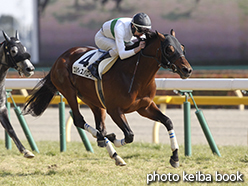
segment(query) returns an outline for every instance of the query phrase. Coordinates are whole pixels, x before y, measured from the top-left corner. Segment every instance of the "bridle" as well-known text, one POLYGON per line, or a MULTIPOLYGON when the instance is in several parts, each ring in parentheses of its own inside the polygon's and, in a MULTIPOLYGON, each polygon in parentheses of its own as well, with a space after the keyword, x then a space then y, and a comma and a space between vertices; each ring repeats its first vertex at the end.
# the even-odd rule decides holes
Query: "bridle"
MULTIPOLYGON (((166 58, 170 58, 164 53, 165 49, 168 45, 166 45, 166 43, 161 41, 161 43, 160 47, 158 47, 156 51, 156 55, 155 57, 146 55, 143 52, 143 48, 140 52, 140 53, 143 57, 150 58, 154 60, 158 63, 159 67, 161 66, 166 69, 168 68, 172 70, 174 73, 177 72, 177 66, 174 64, 176 60, 170 60, 166 58), (159 60, 159 53, 160 49, 162 54, 162 58, 163 59, 159 60)), ((185 56, 183 55, 179 55, 181 56, 177 56, 180 57, 185 56)))
MULTIPOLYGON (((9 43, 10 42, 4 41, 4 42, 0 44, 3 45, 4 55, 5 53, 6 59, 5 58, 6 62, 7 63, 4 63, 0 62, 3 65, 16 69, 18 71, 19 71, 19 67, 18 67, 17 63, 23 61, 27 59, 31 59, 29 58, 31 57, 29 53, 25 52, 24 53, 20 55, 16 55, 15 57, 12 56, 10 50, 12 48, 9 43)), ((17 43, 17 41, 14 41, 14 43, 17 43)))
POLYGON ((166 56, 163 52, 165 48, 166 47, 168 47, 163 44, 166 43, 161 41, 161 43, 160 47, 158 47, 156 51, 156 55, 155 57, 153 56, 149 56, 144 54, 143 51, 145 49, 143 49, 139 52, 138 59, 136 63, 132 78, 130 84, 128 92, 129 94, 131 91, 132 87, 134 80, 134 79, 137 69, 140 60, 140 56, 147 57, 145 58, 150 58, 154 60, 158 63, 158 67, 168 68, 172 70, 174 73, 177 72, 177 67, 174 63, 176 60, 172 62, 169 61, 166 56), (162 60, 159 60, 159 52, 161 49, 162 56, 162 60))

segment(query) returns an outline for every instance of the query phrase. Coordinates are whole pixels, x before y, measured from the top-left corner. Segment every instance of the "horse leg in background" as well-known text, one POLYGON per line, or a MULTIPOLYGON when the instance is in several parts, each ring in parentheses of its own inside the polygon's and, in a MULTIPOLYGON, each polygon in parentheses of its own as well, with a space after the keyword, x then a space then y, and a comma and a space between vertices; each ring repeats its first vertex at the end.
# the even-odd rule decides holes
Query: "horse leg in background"
POLYGON ((108 136, 106 137, 111 136, 110 138, 111 142, 113 142, 116 147, 120 147, 126 145, 128 143, 132 143, 134 138, 134 135, 131 129, 128 124, 128 123, 124 114, 119 111, 120 110, 116 108, 111 110, 108 110, 108 112, 112 119, 118 126, 123 132, 125 137, 124 139, 120 140, 116 139, 114 134, 106 135, 108 136))
POLYGON ((12 127, 10 122, 8 118, 8 111, 6 107, 4 106, 0 111, 0 121, 2 125, 12 139, 16 145, 18 149, 24 156, 24 157, 29 158, 33 158, 34 156, 34 154, 32 153, 24 147, 18 138, 12 127))
POLYGON ((170 119, 161 112, 158 108, 154 102, 152 102, 149 107, 145 108, 142 108, 136 111, 143 116, 153 120, 155 121, 159 121, 160 122, 166 127, 169 134, 170 139, 171 147, 173 154, 171 157, 170 162, 171 165, 176 168, 179 167, 179 163, 178 152, 179 147, 177 141, 175 133, 173 129, 173 125, 170 119))
MULTIPOLYGON (((106 114, 106 110, 102 108, 91 105, 88 104, 88 105, 92 111, 94 115, 96 129, 103 135, 101 136, 106 136, 107 133, 105 123, 106 114)), ((102 147, 101 142, 105 143, 105 142, 104 138, 103 140, 101 139, 97 139, 98 141, 98 146, 102 147)))

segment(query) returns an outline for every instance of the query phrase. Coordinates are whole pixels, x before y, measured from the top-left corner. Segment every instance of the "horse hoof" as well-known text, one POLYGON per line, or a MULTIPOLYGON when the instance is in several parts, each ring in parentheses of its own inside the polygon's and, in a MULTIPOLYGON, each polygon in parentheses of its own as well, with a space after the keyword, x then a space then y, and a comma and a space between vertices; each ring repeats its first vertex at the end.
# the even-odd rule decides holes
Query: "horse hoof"
POLYGON ((170 163, 172 167, 177 168, 179 167, 179 161, 176 161, 171 158, 170 159, 170 163))
POLYGON ((33 158, 35 155, 28 150, 26 148, 23 152, 25 158, 33 158))
POLYGON ((116 166, 125 166, 126 164, 126 162, 118 155, 114 157, 116 166))
POLYGON ((97 140, 98 146, 101 147, 105 147, 106 146, 105 141, 106 140, 97 140))
POLYGON ((113 133, 109 134, 105 136, 106 137, 110 140, 108 141, 111 141, 113 144, 115 139, 116 139, 116 135, 113 133))

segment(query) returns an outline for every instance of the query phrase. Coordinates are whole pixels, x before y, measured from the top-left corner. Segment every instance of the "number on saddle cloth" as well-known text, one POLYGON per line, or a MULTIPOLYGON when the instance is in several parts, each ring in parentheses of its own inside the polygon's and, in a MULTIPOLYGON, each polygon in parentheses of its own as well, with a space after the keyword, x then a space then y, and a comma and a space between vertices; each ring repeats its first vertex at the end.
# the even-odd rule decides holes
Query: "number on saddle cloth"
POLYGON ((87 68, 88 68, 88 66, 96 61, 102 54, 106 52, 105 50, 98 49, 87 52, 83 55, 77 60, 73 63, 72 69, 72 73, 77 75, 92 79, 94 80, 95 79, 87 68))
POLYGON ((95 52, 91 54, 82 59, 79 63, 79 64, 83 64, 84 68, 85 67, 89 65, 89 60, 93 57, 91 56, 95 55, 96 52, 95 52))
MULTIPOLYGON (((86 56, 85 58, 81 59, 81 62, 80 60, 79 64, 83 64, 85 68, 86 67, 90 64, 89 63, 90 59, 97 53, 95 52, 94 52, 91 54, 86 56)), ((103 53, 107 52, 105 50, 99 49, 98 50, 99 52, 103 53)))

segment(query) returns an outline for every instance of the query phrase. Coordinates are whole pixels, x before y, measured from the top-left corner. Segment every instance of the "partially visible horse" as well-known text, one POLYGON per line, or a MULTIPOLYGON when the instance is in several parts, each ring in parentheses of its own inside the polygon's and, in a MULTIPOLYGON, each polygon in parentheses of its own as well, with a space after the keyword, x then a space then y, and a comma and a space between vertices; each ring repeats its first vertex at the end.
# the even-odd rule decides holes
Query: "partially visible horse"
POLYGON ((134 135, 128 123, 124 114, 136 111, 142 116, 146 117, 155 121, 160 121, 167 129, 170 137, 171 147, 173 153, 171 157, 170 162, 173 167, 179 167, 178 146, 175 134, 171 120, 161 112, 153 101, 156 91, 155 76, 160 67, 169 68, 174 72, 179 74, 182 79, 188 78, 192 74, 192 69, 184 55, 184 48, 175 37, 175 33, 172 29, 171 34, 162 34, 158 32, 150 32, 146 34, 146 46, 144 50, 134 56, 124 60, 118 59, 108 72, 103 75, 102 80, 103 93, 105 101, 105 105, 102 104, 97 94, 94 80, 81 77, 72 73, 72 64, 84 54, 96 48, 90 47, 75 47, 68 50, 59 57, 56 61, 48 75, 37 85, 39 88, 31 97, 24 107, 24 111, 35 116, 42 114, 57 91, 61 92, 68 102, 72 110, 74 125, 86 130, 97 138, 99 147, 105 145, 101 143, 106 135, 105 118, 106 110, 112 119, 124 133, 125 138, 121 140, 117 140, 114 135, 107 135, 117 148, 133 141, 134 135), (77 97, 78 97, 91 108, 95 118, 96 129, 87 124, 79 111, 77 97))
POLYGON ((0 44, 0 121, 2 125, 12 139, 15 143, 19 151, 27 158, 33 158, 34 156, 31 152, 24 147, 18 138, 12 127, 10 122, 8 118, 8 111, 5 104, 6 104, 6 100, 5 79, 9 68, 14 68, 18 71, 20 76, 24 75, 27 77, 29 77, 34 74, 34 67, 30 61, 30 54, 28 53, 27 52, 25 47, 20 43, 18 32, 16 32, 16 36, 10 38, 3 30, 3 35, 5 39, 6 40, 1 43, 0 44))

